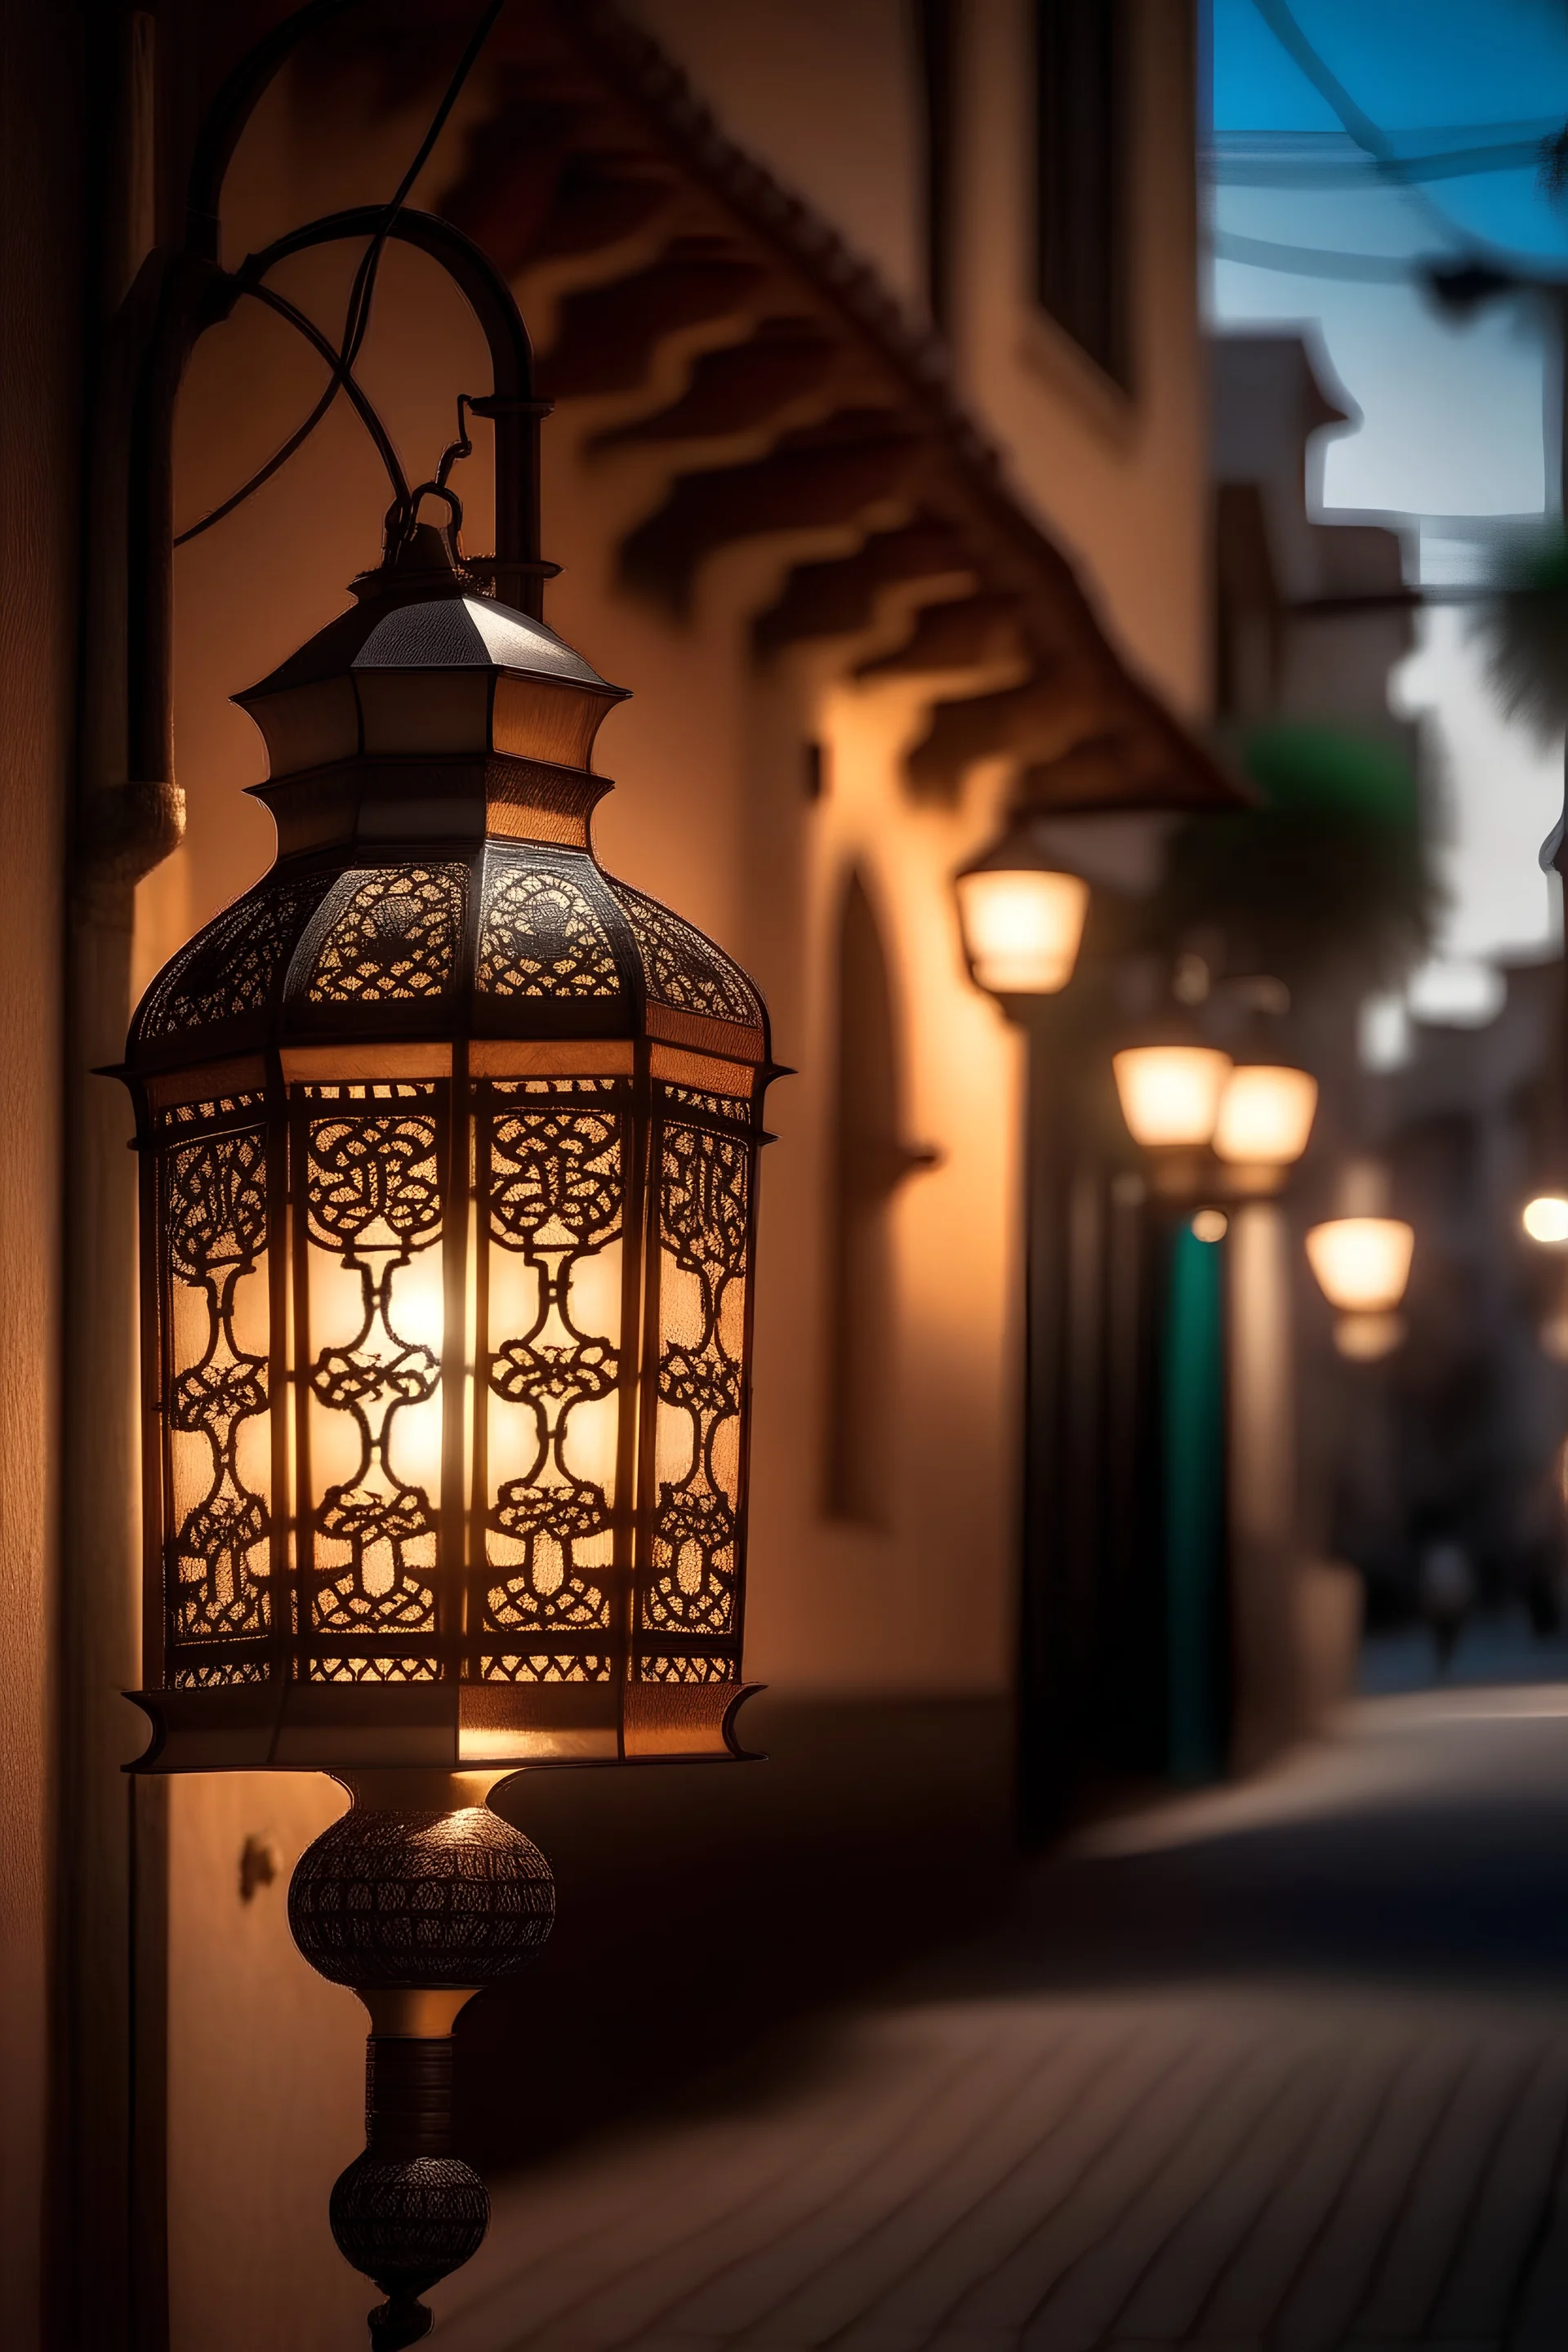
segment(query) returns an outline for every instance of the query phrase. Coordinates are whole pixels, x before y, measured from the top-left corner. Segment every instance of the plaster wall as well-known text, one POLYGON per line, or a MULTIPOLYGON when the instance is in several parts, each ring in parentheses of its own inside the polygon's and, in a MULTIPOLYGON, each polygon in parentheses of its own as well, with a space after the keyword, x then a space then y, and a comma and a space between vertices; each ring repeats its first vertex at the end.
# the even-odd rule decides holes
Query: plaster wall
POLYGON ((923 163, 913 8, 904 0, 749 0, 739 8, 726 0, 637 0, 635 13, 667 52, 678 58, 730 136, 818 210, 913 311, 923 306, 922 193, 923 163))
POLYGON ((51 1847, 58 1790, 51 1768, 57 1591, 62 1138, 63 860, 74 761, 80 278, 84 224, 79 189, 83 107, 79 52, 71 22, 52 13, 8 11, 0 19, 0 836, 3 843, 6 915, 0 928, 0 2339, 10 2352, 36 2352, 43 2338, 43 2235, 49 2216, 47 2105, 54 2000, 51 1847))
MULTIPOLYGON (((1182 714, 1201 715, 1207 692, 1207 393, 1195 275, 1195 41, 1188 0, 1127 0, 1131 37, 1129 217, 1133 389, 1124 392, 1088 359, 1032 299, 1033 59, 1029 0, 973 0, 957 16, 953 365, 964 401, 999 443, 1016 486, 1076 564, 1109 635, 1182 714)), ((918 315, 922 305, 923 169, 911 8, 887 0, 642 0, 638 14, 680 60, 727 130, 827 218, 918 315)))

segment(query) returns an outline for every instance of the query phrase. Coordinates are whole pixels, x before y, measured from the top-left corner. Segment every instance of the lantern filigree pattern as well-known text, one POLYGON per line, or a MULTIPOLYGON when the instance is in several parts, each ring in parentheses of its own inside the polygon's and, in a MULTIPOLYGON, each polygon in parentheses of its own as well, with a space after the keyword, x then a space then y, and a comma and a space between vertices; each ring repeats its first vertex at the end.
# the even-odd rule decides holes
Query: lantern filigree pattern
POLYGON ((501 867, 487 899, 477 984, 483 991, 500 995, 597 997, 616 994, 620 982, 608 932, 587 897, 564 873, 521 859, 509 869, 501 867))
POLYGON ((742 1139, 683 1119, 668 1121, 662 1132, 659 1201, 660 1349, 652 1582, 643 1602, 642 1622, 647 1630, 696 1632, 722 1638, 733 1634, 737 1595, 740 1457, 745 1297, 750 1234, 749 1155, 742 1139))
MULTIPOLYGON (((168 1448, 173 1532, 168 1593, 170 1644, 183 1652, 266 1638, 269 1632, 269 1510, 265 1461, 258 1461, 250 1434, 268 1412, 268 1352, 246 1342, 246 1333, 267 1330, 253 1293, 266 1282, 268 1228, 265 1130, 250 1127, 172 1149, 164 1163, 163 1221, 170 1283, 168 1448)), ((251 1108, 252 1099, 198 1105, 210 1117, 251 1108)), ((261 1671, 253 1657, 234 1658, 237 1680, 261 1671)))
MULTIPOLYGON (((763 1089, 771 1072, 765 1013, 746 974, 690 924, 597 866, 586 830, 603 780, 479 740, 421 755, 305 759, 297 688, 319 688, 310 648, 244 700, 268 733, 279 772, 260 790, 280 824, 279 866, 188 946, 150 990, 132 1032, 127 1071, 139 1101, 150 1251, 145 1405, 160 1470, 148 1541, 149 1626, 163 1684, 142 1696, 159 1729, 153 1759, 177 1764, 587 1761, 725 1751, 741 1675, 750 1286, 763 1089)), ((489 606, 474 667, 495 669, 489 645, 541 648, 535 690, 607 707, 614 692, 538 625, 489 606)), ((412 667, 427 613, 434 668, 451 668, 453 607, 480 609, 457 580, 397 606, 399 664, 412 667)), ((315 642, 342 674, 347 624, 315 642)))
POLYGON ((489 1397, 485 1489, 486 1564, 492 1574, 483 1594, 483 1628, 510 1637, 504 1661, 485 1655, 479 1669, 487 1679, 604 1679, 610 1667, 605 1655, 541 1652, 540 1638, 609 1630, 621 1352, 615 1335, 619 1319, 628 1087, 614 1080, 567 1081, 564 1088, 537 1080, 489 1087, 486 1110, 487 1324, 515 1331, 488 1355, 489 1397), (532 1638, 526 1660, 516 1654, 523 1636, 532 1638))
POLYGON ((466 874, 450 867, 431 871, 416 865, 406 869, 391 868, 370 876, 351 875, 330 895, 320 927, 323 933, 309 982, 309 998, 317 1004, 356 1003, 371 1005, 444 994, 452 985, 455 955, 461 927, 466 874))
POLYGON ((307 1675, 321 1680, 430 1678, 437 1662, 425 1652, 398 1654, 405 1641, 427 1643, 437 1629, 436 1571, 442 1409, 440 1357, 423 1334, 439 1335, 443 1192, 437 1089, 396 1083, 302 1089, 306 1357, 310 1399, 302 1434, 309 1507, 308 1633, 334 1647, 306 1646, 307 1675))

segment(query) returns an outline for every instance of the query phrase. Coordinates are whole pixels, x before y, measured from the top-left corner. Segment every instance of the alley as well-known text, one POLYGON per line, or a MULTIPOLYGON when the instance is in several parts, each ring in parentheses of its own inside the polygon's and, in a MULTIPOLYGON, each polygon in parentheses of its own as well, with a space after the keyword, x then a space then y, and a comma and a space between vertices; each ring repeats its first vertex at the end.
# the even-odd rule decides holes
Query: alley
MULTIPOLYGON (((602 2139, 495 2189, 495 2223, 484 2252, 434 2298, 443 2352, 655 2352, 835 2347, 837 2352, 1090 2352, 1191 2346, 1216 2352, 1326 2352, 1377 2346, 1542 2352, 1568 2341, 1568 1692, 1544 1685, 1361 1701, 1330 1740, 1253 1784, 1175 1801, 1099 1828, 1024 1874, 1006 1920, 816 2033, 697 2089, 682 2112, 602 2139)), ((942 1854, 931 1853, 931 1899, 942 1901, 942 1854)))

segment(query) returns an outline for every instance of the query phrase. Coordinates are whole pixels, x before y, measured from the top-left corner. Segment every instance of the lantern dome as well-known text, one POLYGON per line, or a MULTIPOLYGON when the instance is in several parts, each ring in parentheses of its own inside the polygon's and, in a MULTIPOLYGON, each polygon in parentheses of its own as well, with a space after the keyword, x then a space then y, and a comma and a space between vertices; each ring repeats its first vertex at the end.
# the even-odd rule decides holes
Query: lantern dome
POLYGON ((360 601, 257 686, 234 697, 265 735, 272 772, 255 791, 279 825, 279 863, 173 957, 145 995, 132 1025, 127 1066, 150 1072, 190 1060, 367 1036, 446 1036, 457 1024, 472 1038, 652 1036, 765 1065, 767 1020, 759 992, 738 965, 689 922, 600 868, 590 846, 591 813, 612 784, 586 769, 600 719, 625 697, 542 624, 479 595, 453 562, 445 532, 425 525, 410 560, 355 583, 360 601))
POLYGON ((598 866, 589 823, 609 782, 587 767, 598 723, 623 695, 544 625, 478 593, 443 531, 421 526, 397 560, 355 584, 356 604, 238 700, 266 736, 279 856, 269 873, 177 952, 142 1000, 126 1052, 143 1167, 144 1407, 161 1467, 149 1490, 147 1650, 163 1680, 138 1696, 155 1724, 150 1768, 477 1769, 731 1755, 741 1683, 752 1260, 763 1095, 773 1071, 763 998, 738 964, 691 924, 598 866))

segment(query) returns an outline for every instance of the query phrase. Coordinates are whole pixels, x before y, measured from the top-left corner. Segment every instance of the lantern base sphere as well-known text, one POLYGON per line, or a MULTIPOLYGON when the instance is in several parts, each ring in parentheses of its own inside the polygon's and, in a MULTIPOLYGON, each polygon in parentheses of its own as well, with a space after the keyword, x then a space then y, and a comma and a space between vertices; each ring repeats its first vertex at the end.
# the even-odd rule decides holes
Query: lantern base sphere
POLYGON ((468 2164, 454 2157, 419 2157, 397 2160, 365 2149, 340 2176, 331 2193, 330 2218, 333 2238, 345 2259, 383 2290, 388 2298, 368 2315, 372 2352, 396 2352, 428 2334, 434 2316, 419 2298, 423 2292, 470 2259, 484 2241, 489 2216, 489 2198, 480 2178, 468 2164))
POLYGON ((295 1942, 310 1964, 330 1980, 367 1995, 383 1989, 477 1989, 520 1968, 548 1937, 554 1916, 553 1881, 545 1857, 529 1838, 481 1803, 436 1811, 357 1802, 312 1843, 298 1863, 289 1886, 289 1918, 295 1942))
MULTIPOLYGON (((547 1861, 531 1840, 480 1802, 429 1803, 439 1792, 410 1774, 406 1796, 426 1801, 396 1802, 398 1775, 387 1774, 370 1802, 362 1790, 351 1810, 313 1841, 295 1868, 289 1896, 289 1926, 303 1957, 328 1980, 353 1988, 370 2009, 373 2029, 366 2046, 366 2147, 333 2186, 329 2218, 338 2249, 388 2298, 368 2315, 372 2352, 396 2352, 427 2334, 433 2316, 419 2296, 478 2252, 489 2223, 489 2200, 481 2179, 452 2148, 453 2021, 470 1993, 517 1970, 547 1938, 553 1920, 553 1883, 547 1861)), ((458 1782, 448 1782, 449 1799, 471 1794, 458 1782)))

